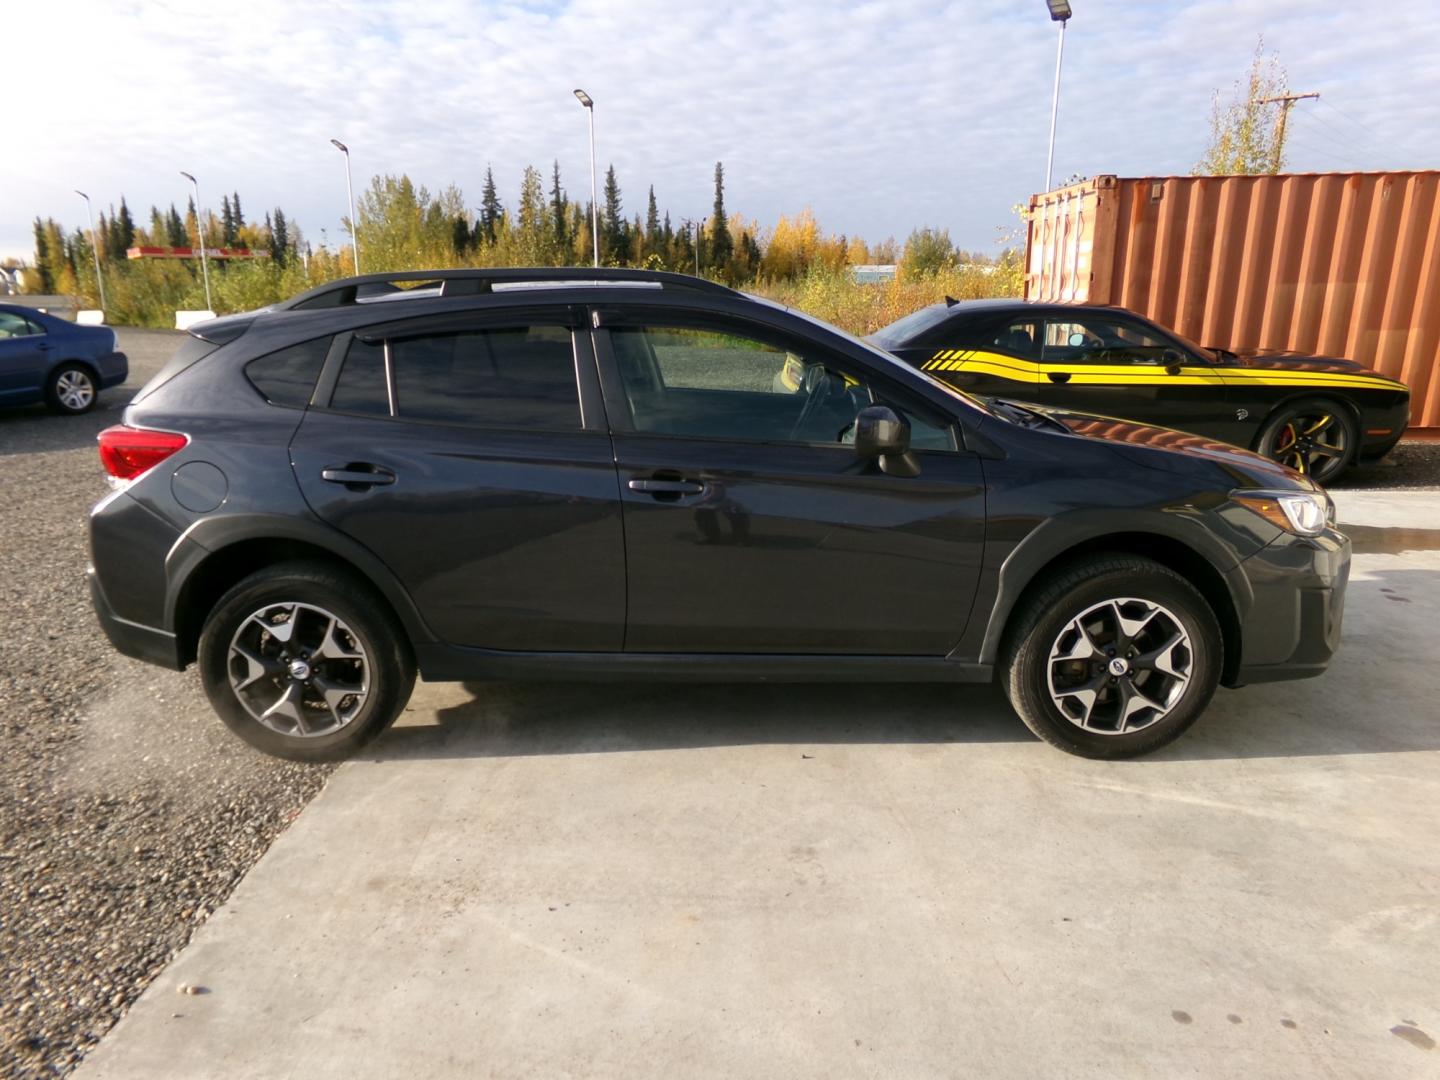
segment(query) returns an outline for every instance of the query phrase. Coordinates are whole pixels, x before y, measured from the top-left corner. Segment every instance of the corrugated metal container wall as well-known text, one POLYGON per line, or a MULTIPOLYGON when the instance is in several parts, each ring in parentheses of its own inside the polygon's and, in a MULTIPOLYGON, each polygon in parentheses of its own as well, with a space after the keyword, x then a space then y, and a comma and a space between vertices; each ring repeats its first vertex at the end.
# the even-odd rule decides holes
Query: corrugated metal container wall
POLYGON ((1136 178, 1104 176, 1031 198, 1025 295, 1030 299, 1117 304, 1143 314, 1200 343, 1235 348, 1286 349, 1351 358, 1407 383, 1412 388, 1412 427, 1440 426, 1440 171, 1136 178))

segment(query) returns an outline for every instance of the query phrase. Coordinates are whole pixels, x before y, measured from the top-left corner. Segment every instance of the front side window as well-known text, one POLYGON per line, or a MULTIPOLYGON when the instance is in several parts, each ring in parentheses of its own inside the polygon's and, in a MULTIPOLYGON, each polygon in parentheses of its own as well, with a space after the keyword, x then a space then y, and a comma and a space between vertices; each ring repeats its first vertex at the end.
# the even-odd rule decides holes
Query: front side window
POLYGON ((1101 317, 1067 318, 1047 320, 1043 358, 1046 363, 1130 364, 1153 365, 1167 363, 1167 353, 1177 352, 1171 343, 1129 322, 1101 317))
MULTIPOLYGON (((853 443, 855 421, 860 409, 883 400, 864 383, 815 357, 742 335, 707 329, 656 326, 612 328, 610 339, 635 430, 644 433, 758 442, 846 445, 853 443)), ((910 410, 900 409, 912 423, 912 444, 918 449, 954 449, 950 425, 923 419, 910 410)))
POLYGON ((533 326, 400 337, 372 342, 356 338, 349 347, 330 405, 333 409, 450 424, 554 431, 579 429, 581 422, 571 330, 558 326, 533 326))

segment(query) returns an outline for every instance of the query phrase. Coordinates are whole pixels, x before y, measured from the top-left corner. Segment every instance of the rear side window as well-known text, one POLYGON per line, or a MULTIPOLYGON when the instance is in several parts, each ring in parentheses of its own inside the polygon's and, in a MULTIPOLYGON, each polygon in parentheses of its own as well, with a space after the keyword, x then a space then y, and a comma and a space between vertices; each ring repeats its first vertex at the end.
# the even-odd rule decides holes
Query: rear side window
POLYGON ((349 350, 331 404, 337 410, 395 415, 407 420, 538 430, 574 430, 582 425, 570 330, 559 326, 534 326, 404 337, 380 343, 354 342, 349 350))
POLYGON ((246 365, 245 374, 250 381, 271 404, 303 408, 308 405, 331 342, 331 338, 327 337, 302 343, 256 359, 246 365))

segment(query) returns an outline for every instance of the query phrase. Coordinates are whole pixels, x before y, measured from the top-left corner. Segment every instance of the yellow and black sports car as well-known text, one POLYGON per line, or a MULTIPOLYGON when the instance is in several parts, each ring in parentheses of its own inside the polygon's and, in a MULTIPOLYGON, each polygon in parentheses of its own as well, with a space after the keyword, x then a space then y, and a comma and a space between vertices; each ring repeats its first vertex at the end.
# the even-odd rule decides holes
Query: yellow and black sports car
POLYGON ((1108 306, 1036 303, 1006 299, 939 303, 914 312, 872 335, 869 341, 933 375, 974 394, 1006 397, 1179 429, 1256 450, 1324 483, 1336 477, 1350 464, 1381 457, 1398 442, 1409 420, 1409 388, 1351 360, 1284 353, 1239 353, 1221 348, 1204 348, 1127 310, 1108 306))

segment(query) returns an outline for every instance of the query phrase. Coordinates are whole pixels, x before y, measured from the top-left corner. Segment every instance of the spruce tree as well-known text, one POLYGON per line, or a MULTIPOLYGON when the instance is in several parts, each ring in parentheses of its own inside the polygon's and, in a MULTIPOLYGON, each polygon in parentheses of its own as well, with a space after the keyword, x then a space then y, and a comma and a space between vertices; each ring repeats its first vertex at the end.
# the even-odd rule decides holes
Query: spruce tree
POLYGON ((488 166, 483 190, 479 229, 487 245, 493 245, 496 240, 497 227, 503 215, 503 207, 499 199, 492 169, 488 166))
POLYGON ((568 261, 566 254, 568 247, 568 213, 569 201, 561 186, 558 159, 553 161, 552 174, 552 185, 550 193, 550 208, 552 217, 557 257, 560 261, 568 261))
POLYGON ((228 247, 234 246, 235 229, 233 213, 228 195, 222 194, 222 210, 221 221, 222 225, 221 240, 221 246, 228 247))
POLYGON ((284 266, 288 260, 289 252, 289 246, 288 225, 282 209, 277 206, 274 211, 271 229, 271 246, 272 258, 276 265, 284 266))
POLYGON ((185 247, 189 243, 184 223, 172 202, 167 215, 167 235, 166 240, 171 247, 185 247))
POLYGON ((246 225, 241 209, 240 199, 237 192, 232 194, 231 203, 233 226, 234 230, 238 237, 239 230, 246 225))
POLYGON ((733 251, 733 241, 729 231, 724 204, 724 178, 723 163, 717 162, 715 169, 715 195, 710 232, 709 261, 723 277, 726 273, 733 251))
POLYGON ((134 222, 123 195, 122 196, 117 222, 118 254, 124 254, 134 243, 136 229, 134 222))
POLYGON ((607 170, 604 188, 604 201, 602 239, 602 263, 610 259, 622 260, 627 246, 627 226, 621 214, 622 203, 620 191, 613 164, 607 170))
POLYGON ((167 241, 168 228, 165 216, 156 206, 152 205, 150 217, 149 242, 154 245, 164 245, 167 241))
POLYGON ((452 220, 451 240, 453 249, 456 254, 463 255, 469 248, 471 244, 471 234, 469 224, 464 215, 456 214, 452 220))
POLYGON ((46 236, 44 224, 37 215, 34 221, 35 250, 36 266, 41 292, 47 294, 51 292, 53 285, 52 256, 46 236))

